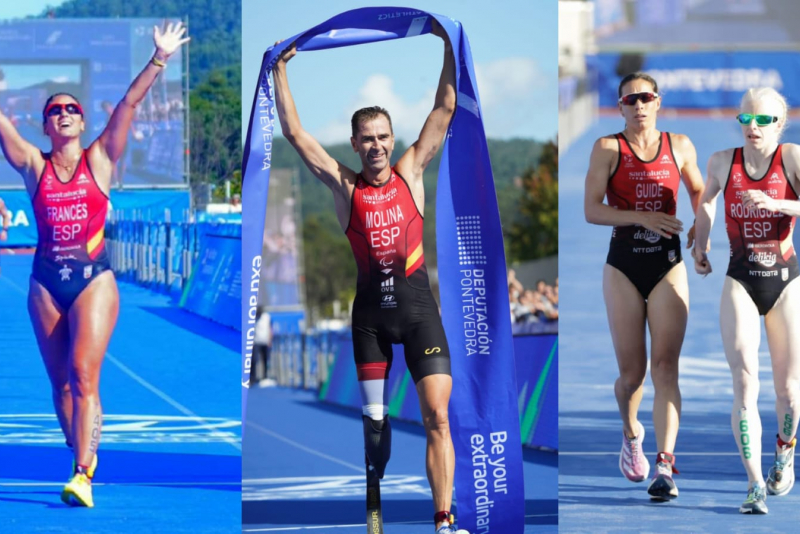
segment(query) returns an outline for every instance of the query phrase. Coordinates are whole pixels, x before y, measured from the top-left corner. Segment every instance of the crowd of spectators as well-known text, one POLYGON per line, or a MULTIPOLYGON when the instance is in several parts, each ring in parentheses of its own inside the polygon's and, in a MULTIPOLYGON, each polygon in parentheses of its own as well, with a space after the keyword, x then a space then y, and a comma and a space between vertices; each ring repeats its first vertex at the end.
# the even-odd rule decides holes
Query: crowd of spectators
POLYGON ((535 288, 525 288, 517 278, 514 270, 508 270, 508 290, 509 294, 512 328, 513 334, 540 333, 558 333, 558 312, 559 293, 558 278, 556 277, 554 285, 550 285, 544 280, 538 280, 535 288))

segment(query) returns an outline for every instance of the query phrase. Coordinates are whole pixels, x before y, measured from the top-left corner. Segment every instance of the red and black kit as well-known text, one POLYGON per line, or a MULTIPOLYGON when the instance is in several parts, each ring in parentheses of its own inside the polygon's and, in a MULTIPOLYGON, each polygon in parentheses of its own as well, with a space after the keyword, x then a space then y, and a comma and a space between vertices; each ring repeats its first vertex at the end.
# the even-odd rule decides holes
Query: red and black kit
POLYGON ((44 154, 45 166, 32 201, 38 232, 38 241, 33 266, 32 277, 50 293, 63 310, 67 311, 86 286, 102 272, 110 268, 105 248, 104 231, 109 199, 99 187, 91 171, 84 151, 73 174, 66 183, 59 180, 49 154, 44 154))
POLYGON ((425 376, 442 373, 450 374, 450 359, 448 347, 437 304, 431 293, 423 253, 423 218, 416 206, 408 184, 394 169, 388 181, 380 186, 371 186, 359 175, 352 195, 350 220, 346 232, 356 260, 358 271, 357 291, 352 312, 353 343, 359 380, 387 379, 392 360, 392 344, 403 344, 407 366, 415 383, 425 376))
POLYGON ((779 145, 764 176, 756 179, 748 175, 744 162, 744 153, 742 148, 735 149, 724 192, 726 228, 730 243, 730 259, 727 275, 741 283, 756 304, 760 315, 765 315, 772 308, 786 286, 800 274, 797 258, 792 243, 792 234, 795 218, 782 213, 744 206, 742 199, 744 192, 750 190, 759 190, 773 199, 797 200, 798 196, 787 179, 782 160, 782 145, 779 145))
MULTIPOLYGON (((608 181, 606 194, 609 206, 623 210, 661 212, 675 216, 678 190, 680 182, 680 171, 675 160, 670 134, 662 131, 658 151, 653 159, 645 161, 638 157, 623 134, 616 134, 619 150, 618 162, 608 181)), ((662 278, 682 260, 679 235, 674 235, 668 239, 641 226, 615 226, 612 233, 607 263, 621 271, 630 280, 645 300, 662 278)))

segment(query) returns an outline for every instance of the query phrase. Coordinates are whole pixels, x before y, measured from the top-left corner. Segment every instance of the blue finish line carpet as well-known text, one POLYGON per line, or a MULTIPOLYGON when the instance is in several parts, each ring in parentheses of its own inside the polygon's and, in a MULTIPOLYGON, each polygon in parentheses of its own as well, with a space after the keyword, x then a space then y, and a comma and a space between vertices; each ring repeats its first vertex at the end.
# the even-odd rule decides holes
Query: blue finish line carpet
POLYGON ((239 333, 176 308, 167 296, 123 282, 119 283, 121 304, 119 320, 103 364, 100 387, 104 418, 98 468, 93 485, 95 508, 69 508, 60 501, 59 494, 70 473, 71 458, 52 408, 51 391, 27 312, 28 279, 33 255, 3 255, 0 259, 0 362, 3 370, 0 374, 0 532, 140 533, 145 532, 230 533, 240 529, 241 433, 238 371, 239 333))
MULTIPOLYGON (((361 414, 357 411, 317 401, 314 392, 279 388, 252 388, 248 396, 248 423, 243 451, 242 532, 330 532, 338 534, 364 534, 366 525, 365 474, 361 414)), ((423 428, 419 425, 392 420, 392 454, 381 487, 384 530, 387 534, 413 534, 433 532, 433 506, 425 471, 425 437, 423 428)), ((523 453, 525 489, 525 533, 558 533, 556 489, 558 464, 556 453, 525 449, 523 453)), ((457 502, 452 509, 458 518, 457 502)))
MULTIPOLYGON (((646 483, 633 484, 622 477, 618 465, 622 427, 612 387, 618 374, 602 293, 602 272, 612 228, 586 224, 583 212, 584 181, 593 143, 598 137, 620 131, 624 124, 620 117, 603 118, 560 157, 560 279, 561 285, 559 417, 559 516, 561 532, 780 532, 800 518, 800 490, 796 486, 788 496, 767 498, 768 516, 744 516, 737 512, 747 493, 747 479, 729 423, 733 396, 731 377, 724 354, 719 327, 719 302, 729 254, 722 204, 718 203, 709 256, 714 272, 704 279, 695 273, 691 258, 685 248, 685 237, 693 218, 688 196, 681 185, 677 213, 685 228, 681 238, 689 280, 690 304, 687 332, 680 358, 679 383, 682 395, 682 417, 675 450, 679 499, 668 503, 650 503, 646 483)), ((723 119, 699 118, 658 119, 659 130, 687 134, 697 147, 699 165, 705 180, 707 160, 714 151, 742 145, 741 130, 732 117, 723 119)), ((763 476, 772 464, 777 427, 771 366, 762 321, 759 410, 762 422, 763 476)), ((653 387, 648 371, 639 417, 646 430, 644 451, 652 466, 656 448, 652 419, 653 387)), ((784 140, 797 143, 797 130, 788 129, 784 140)))

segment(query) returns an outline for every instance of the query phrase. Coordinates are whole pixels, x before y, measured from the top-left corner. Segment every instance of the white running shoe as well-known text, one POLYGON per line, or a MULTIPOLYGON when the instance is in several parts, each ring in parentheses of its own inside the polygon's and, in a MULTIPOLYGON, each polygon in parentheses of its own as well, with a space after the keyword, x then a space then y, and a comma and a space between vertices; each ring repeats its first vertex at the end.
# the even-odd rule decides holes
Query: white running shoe
POLYGON ((792 488, 795 482, 794 463, 794 456, 796 441, 794 437, 791 442, 782 446, 776 446, 774 465, 770 468, 766 485, 768 494, 778 496, 786 495, 792 488))
POLYGON ((623 430, 623 438, 619 461, 619 468, 623 475, 629 480, 633 482, 639 482, 643 481, 647 478, 650 467, 649 463, 642 450, 642 445, 645 435, 645 431, 640 421, 638 424, 639 429, 636 436, 632 439, 628 439, 623 430))
POLYGON ((768 513, 768 509, 766 503, 766 488, 761 485, 755 484, 748 489, 747 498, 741 506, 739 512, 743 514, 756 514, 763 515, 768 513))

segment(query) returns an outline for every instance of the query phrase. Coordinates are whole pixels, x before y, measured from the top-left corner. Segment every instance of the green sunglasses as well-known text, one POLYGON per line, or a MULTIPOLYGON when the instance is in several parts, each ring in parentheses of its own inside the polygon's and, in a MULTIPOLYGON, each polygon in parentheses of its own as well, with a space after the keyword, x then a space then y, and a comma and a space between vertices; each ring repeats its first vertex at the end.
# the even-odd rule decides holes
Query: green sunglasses
POLYGON ((755 119, 757 125, 761 127, 769 125, 778 121, 780 117, 768 115, 756 115, 747 113, 743 113, 736 116, 739 123, 743 125, 749 125, 755 119))

